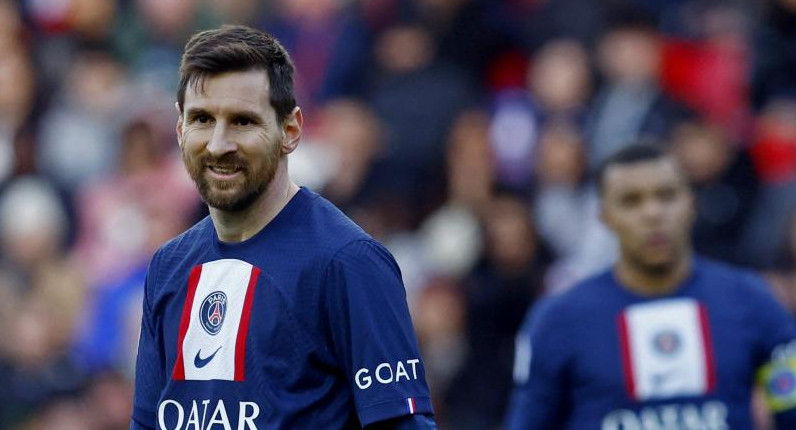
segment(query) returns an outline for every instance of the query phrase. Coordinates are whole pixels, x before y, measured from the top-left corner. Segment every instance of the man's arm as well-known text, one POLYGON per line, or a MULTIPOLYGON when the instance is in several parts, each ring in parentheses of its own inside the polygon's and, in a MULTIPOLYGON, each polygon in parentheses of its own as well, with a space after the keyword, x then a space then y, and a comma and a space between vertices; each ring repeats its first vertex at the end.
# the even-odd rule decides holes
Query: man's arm
POLYGON ((350 243, 336 253, 327 270, 325 290, 327 294, 326 316, 334 352, 347 378, 361 424, 365 427, 406 416, 405 423, 413 423, 418 430, 426 427, 417 427, 423 420, 411 416, 433 415, 429 391, 425 381, 425 373, 416 337, 406 301, 406 296, 399 270, 391 255, 375 241, 366 239, 350 243))
POLYGON ((760 356, 763 362, 758 372, 757 379, 765 394, 766 403, 773 414, 777 429, 783 430, 790 429, 796 429, 796 321, 772 295, 768 286, 759 277, 753 276, 750 281, 754 285, 753 296, 747 301, 752 305, 750 319, 757 324, 760 341, 760 356))
POLYGON ((136 364, 134 400, 130 430, 154 430, 156 426, 157 404, 156 404, 165 383, 165 368, 163 355, 164 351, 160 350, 154 315, 151 306, 150 287, 152 286, 154 259, 150 266, 144 286, 143 311, 136 364))
POLYGON ((789 429, 796 428, 796 340, 790 343, 782 345, 780 350, 774 352, 769 363, 763 366, 758 373, 758 383, 763 389, 767 405, 774 415, 774 419, 777 424, 777 429, 789 429))
POLYGON ((544 300, 538 304, 529 313, 516 341, 514 377, 515 387, 509 402, 505 426, 505 430, 530 430, 559 428, 563 413, 562 400, 565 387, 564 369, 565 353, 561 347, 565 342, 555 341, 567 337, 551 327, 550 300, 544 300))

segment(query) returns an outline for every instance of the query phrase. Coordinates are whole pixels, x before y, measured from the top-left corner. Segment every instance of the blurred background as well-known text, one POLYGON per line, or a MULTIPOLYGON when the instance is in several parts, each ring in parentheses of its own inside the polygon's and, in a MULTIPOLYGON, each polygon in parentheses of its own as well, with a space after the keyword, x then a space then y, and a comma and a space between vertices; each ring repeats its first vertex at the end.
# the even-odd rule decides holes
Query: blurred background
POLYGON ((637 137, 663 139, 684 164, 698 199, 695 245, 702 254, 761 271, 784 304, 796 315, 796 0, 0 0, 0 328, 0 429, 126 430, 132 398, 132 378, 146 265, 156 247, 207 214, 181 164, 174 135, 177 70, 182 47, 192 32, 226 23, 245 23, 272 32, 290 50, 297 67, 297 95, 307 120, 302 146, 290 159, 294 179, 331 199, 392 251, 401 265, 441 429, 498 430, 511 384, 514 336, 527 308, 542 294, 563 290, 614 261, 615 243, 599 222, 592 177, 597 164, 637 137))

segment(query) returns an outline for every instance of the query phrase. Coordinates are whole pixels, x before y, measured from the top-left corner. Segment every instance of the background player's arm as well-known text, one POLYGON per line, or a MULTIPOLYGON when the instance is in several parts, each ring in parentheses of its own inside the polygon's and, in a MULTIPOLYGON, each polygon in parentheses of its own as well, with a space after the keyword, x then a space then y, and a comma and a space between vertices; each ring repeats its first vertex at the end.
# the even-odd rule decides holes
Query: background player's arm
MULTIPOLYGON (((347 376, 361 424, 369 429, 376 423, 414 414, 431 416, 433 412, 417 341, 406 301, 406 296, 398 267, 390 255, 381 245, 371 240, 360 240, 347 245, 336 254, 327 271, 327 318, 335 354, 347 376)), ((430 428, 420 426, 424 421, 419 419, 398 420, 399 429, 423 429, 430 428)))
POLYGON ((783 349, 791 348, 791 352, 786 352, 781 356, 774 355, 769 363, 763 366, 758 373, 758 380, 764 391, 766 402, 776 422, 776 428, 781 430, 796 429, 796 349, 796 341, 791 341, 790 345, 783 345, 783 349))
POLYGON ((565 389, 564 366, 565 359, 564 352, 556 346, 561 344, 554 341, 556 337, 564 336, 549 326, 549 301, 543 301, 537 305, 530 315, 529 322, 524 325, 517 337, 514 375, 515 387, 510 399, 506 420, 506 430, 531 430, 560 428, 563 410, 562 401, 565 389))
POLYGON ((154 430, 156 427, 157 401, 165 383, 165 372, 163 354, 154 324, 154 317, 150 304, 150 288, 153 274, 154 258, 145 282, 143 305, 143 311, 136 366, 134 402, 130 430, 154 430))
POLYGON ((754 277, 752 281, 758 290, 749 302, 753 304, 751 317, 758 325, 759 334, 761 341, 761 360, 763 364, 758 373, 758 381, 764 391, 767 403, 774 416, 777 428, 781 430, 796 429, 796 322, 793 318, 775 299, 768 288, 761 279, 754 277))

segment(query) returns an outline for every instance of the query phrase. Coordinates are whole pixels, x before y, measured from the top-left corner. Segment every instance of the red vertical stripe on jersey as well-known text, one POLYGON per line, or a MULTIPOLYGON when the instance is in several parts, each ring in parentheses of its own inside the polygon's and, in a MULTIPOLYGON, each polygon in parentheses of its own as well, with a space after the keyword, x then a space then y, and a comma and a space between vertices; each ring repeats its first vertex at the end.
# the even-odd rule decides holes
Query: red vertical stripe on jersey
POLYGON ((245 376, 245 355, 246 343, 254 292, 260 272, 260 268, 253 267, 248 284, 240 321, 236 342, 235 361, 235 368, 234 381, 243 381, 245 376))
POLYGON ((177 345, 177 357, 173 371, 172 380, 185 380, 185 372, 183 352, 183 344, 189 325, 192 306, 196 290, 201 276, 202 266, 198 265, 193 268, 189 276, 188 288, 182 314, 179 331, 179 335, 177 345))
POLYGON ((698 308, 704 353, 705 365, 706 389, 709 394, 714 391, 716 384, 715 356, 712 342, 710 326, 706 309, 702 304, 698 304, 698 308))
POLYGON ((622 361, 626 390, 629 396, 632 400, 636 400, 636 394, 634 374, 630 346, 630 335, 628 331, 626 313, 622 312, 617 319, 620 343, 622 354, 622 361))

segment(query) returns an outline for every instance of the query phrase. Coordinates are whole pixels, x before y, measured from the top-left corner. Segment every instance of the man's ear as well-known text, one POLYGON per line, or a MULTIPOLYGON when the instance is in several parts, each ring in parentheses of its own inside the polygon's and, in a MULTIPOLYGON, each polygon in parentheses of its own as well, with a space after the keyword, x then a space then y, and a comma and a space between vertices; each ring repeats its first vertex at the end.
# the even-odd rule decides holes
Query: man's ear
POLYGON ((176 124, 176 134, 179 146, 182 147, 183 127, 183 119, 182 112, 180 107, 179 102, 175 102, 175 107, 178 114, 178 118, 176 124))
POLYGON ((698 214, 698 210, 697 206, 696 197, 690 186, 687 186, 686 191, 686 195, 689 213, 689 221, 692 226, 695 222, 698 214))
POLYGON ((298 105, 283 122, 282 127, 282 150, 284 154, 290 154, 297 148, 302 131, 303 123, 303 113, 298 105))

